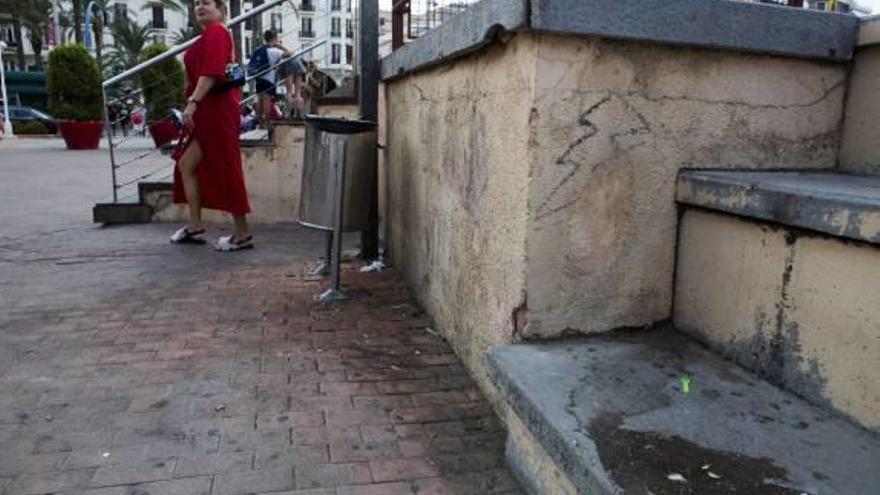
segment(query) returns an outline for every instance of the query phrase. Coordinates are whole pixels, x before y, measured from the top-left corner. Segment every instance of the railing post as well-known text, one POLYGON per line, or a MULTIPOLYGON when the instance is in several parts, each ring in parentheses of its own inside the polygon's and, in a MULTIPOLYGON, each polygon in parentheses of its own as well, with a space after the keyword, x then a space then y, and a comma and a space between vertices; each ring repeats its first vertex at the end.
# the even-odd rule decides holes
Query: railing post
POLYGON ((102 95, 103 115, 110 157, 111 167, 111 172, 113 191, 113 203, 118 202, 116 167, 112 129, 112 124, 109 117, 106 88, 102 88, 102 95))

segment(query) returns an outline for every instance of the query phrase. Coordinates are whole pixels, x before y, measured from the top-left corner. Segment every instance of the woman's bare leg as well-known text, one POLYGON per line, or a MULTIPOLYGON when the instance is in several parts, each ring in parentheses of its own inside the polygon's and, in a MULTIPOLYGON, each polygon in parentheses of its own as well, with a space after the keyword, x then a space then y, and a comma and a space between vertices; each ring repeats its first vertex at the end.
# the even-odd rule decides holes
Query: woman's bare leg
POLYGON ((234 239, 237 241, 245 238, 249 236, 250 232, 246 216, 244 215, 233 215, 234 225, 234 239))
POLYGON ((179 161, 177 166, 180 173, 189 208, 189 221, 187 228, 191 231, 201 230, 203 226, 201 214, 201 205, 200 190, 197 175, 197 169, 203 158, 203 153, 199 143, 195 138, 190 143, 179 161))

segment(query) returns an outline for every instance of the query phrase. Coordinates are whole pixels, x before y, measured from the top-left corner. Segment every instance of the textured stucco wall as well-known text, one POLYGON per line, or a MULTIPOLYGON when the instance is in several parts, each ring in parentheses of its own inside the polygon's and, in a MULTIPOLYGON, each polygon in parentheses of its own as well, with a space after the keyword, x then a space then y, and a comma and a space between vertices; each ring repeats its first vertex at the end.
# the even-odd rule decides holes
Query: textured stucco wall
POLYGON ((530 103, 534 97, 535 42, 532 38, 522 37, 443 67, 407 76, 386 85, 387 124, 386 175, 385 191, 388 208, 389 245, 393 263, 405 274, 417 297, 487 391, 492 389, 482 378, 483 357, 488 346, 513 340, 515 310, 523 304, 525 296, 525 232, 528 212, 527 205, 530 103))
POLYGON ((677 217, 674 196, 675 177, 680 168, 829 168, 835 165, 847 69, 842 65, 728 52, 668 47, 652 44, 547 35, 537 37, 536 97, 532 108, 530 214, 528 237, 528 336, 547 337, 570 331, 590 333, 622 327, 647 325, 670 317, 677 217))
MULTIPOLYGON (((860 174, 880 175, 880 112, 880 44, 856 50, 846 107, 846 113, 840 160, 840 166, 844 171, 860 174)), ((880 31, 880 19, 874 23, 880 31)))
MULTIPOLYGON (((287 125, 279 125, 274 128, 275 146, 242 147, 242 160, 246 186, 253 211, 248 218, 252 223, 284 223, 296 221, 298 217, 301 183, 305 128, 301 126, 287 125)), ((170 192, 153 198, 155 211, 153 220, 163 222, 183 222, 187 217, 186 206, 170 204, 170 192)), ((232 221, 231 216, 215 210, 204 210, 203 216, 206 221, 213 223, 228 223, 232 221)))
POLYGON ((682 217, 679 247, 675 305, 675 326, 698 338, 748 368, 820 405, 828 405, 854 418, 867 427, 880 430, 880 381, 875 379, 880 371, 880 306, 877 302, 880 291, 880 250, 878 246, 798 233, 739 219, 733 216, 690 209, 682 217))
POLYGON ((391 256, 439 327, 480 380, 486 346, 527 337, 552 337, 571 332, 588 333, 649 324, 671 318, 677 215, 674 198, 676 174, 681 167, 734 168, 832 168, 836 161, 846 76, 845 65, 776 57, 520 32, 507 41, 434 68, 405 75, 387 83, 387 210, 391 256))

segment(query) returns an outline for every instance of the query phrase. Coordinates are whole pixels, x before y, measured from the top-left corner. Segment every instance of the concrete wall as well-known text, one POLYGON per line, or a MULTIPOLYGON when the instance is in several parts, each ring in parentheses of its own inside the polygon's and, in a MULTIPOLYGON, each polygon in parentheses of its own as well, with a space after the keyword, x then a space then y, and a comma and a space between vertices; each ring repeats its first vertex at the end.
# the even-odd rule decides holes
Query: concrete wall
POLYGON ((576 37, 539 36, 537 42, 536 96, 531 114, 530 215, 528 238, 528 325, 525 336, 550 337, 566 331, 597 332, 621 327, 642 326, 671 317, 676 226, 675 179, 679 168, 829 168, 835 165, 847 69, 841 65, 765 56, 576 37))
MULTIPOLYGON (((296 221, 298 217, 302 171, 303 152, 305 131, 302 125, 281 125, 274 126, 274 145, 242 146, 243 168, 250 201, 253 210, 248 219, 254 223, 282 223, 296 221)), ((152 199, 155 210, 154 221, 180 222, 185 221, 187 214, 186 205, 174 205, 170 203, 170 194, 152 199)), ((204 220, 213 223, 231 223, 231 217, 223 212, 211 210, 204 210, 204 220)))
POLYGON ((406 276, 417 297, 487 391, 491 390, 481 371, 487 346, 512 341, 516 310, 525 303, 525 240, 528 212, 529 161, 532 150, 529 121, 534 94, 536 39, 525 36, 449 65, 405 77, 386 85, 387 125, 387 148, 385 152, 388 244, 394 265, 406 276))
POLYGON ((507 41, 432 68, 387 81, 387 209, 391 256, 415 289, 416 295, 479 379, 485 347, 527 337, 554 337, 568 332, 587 333, 648 324, 671 317, 677 215, 674 199, 675 176, 681 167, 734 168, 832 168, 836 163, 847 68, 839 64, 581 37, 542 35, 520 32, 507 41))
POLYGON ((854 418, 867 427, 880 430, 880 345, 880 306, 876 303, 880 290, 880 247, 871 244, 846 242, 839 239, 808 235, 740 219, 734 216, 688 209, 681 220, 675 302, 675 325, 748 368, 818 404, 830 406, 854 418))
POLYGON ((843 170, 854 173, 876 175, 880 174, 880 126, 877 125, 880 120, 880 17, 862 24, 859 42, 855 53, 847 101, 840 161, 840 165, 843 170))

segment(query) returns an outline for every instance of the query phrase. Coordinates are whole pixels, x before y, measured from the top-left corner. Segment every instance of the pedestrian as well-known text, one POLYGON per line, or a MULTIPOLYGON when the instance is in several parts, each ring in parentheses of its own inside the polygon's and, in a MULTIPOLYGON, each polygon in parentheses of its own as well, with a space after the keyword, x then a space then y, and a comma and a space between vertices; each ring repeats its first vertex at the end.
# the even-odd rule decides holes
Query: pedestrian
POLYGON ((227 14, 226 0, 196 0, 196 18, 203 28, 202 35, 194 45, 188 49, 184 57, 187 80, 187 104, 182 115, 185 145, 175 152, 174 203, 189 203, 189 223, 173 234, 171 243, 204 243, 205 228, 201 215, 202 207, 220 210, 230 213, 234 220, 234 233, 219 239, 215 247, 219 251, 234 251, 254 247, 246 216, 251 211, 244 180, 238 136, 240 121, 240 90, 236 87, 219 91, 211 91, 215 86, 226 81, 226 66, 234 61, 233 41, 230 33, 223 24, 227 14))
POLYGON ((277 34, 271 30, 264 32, 264 44, 252 54, 248 66, 249 72, 260 74, 256 77, 255 88, 258 95, 258 115, 261 128, 267 128, 270 120, 271 109, 277 94, 276 87, 278 83, 277 74, 277 66, 281 58, 291 56, 292 52, 280 44, 277 34))
POLYGON ((286 91, 285 91, 288 109, 287 116, 292 117, 303 114, 305 102, 304 79, 306 72, 302 62, 298 56, 289 60, 283 64, 279 69, 279 76, 283 79, 286 91))

